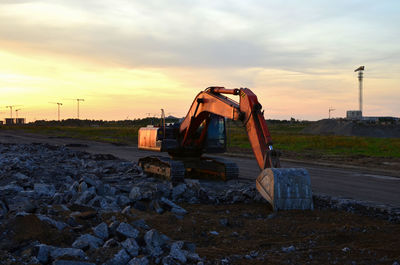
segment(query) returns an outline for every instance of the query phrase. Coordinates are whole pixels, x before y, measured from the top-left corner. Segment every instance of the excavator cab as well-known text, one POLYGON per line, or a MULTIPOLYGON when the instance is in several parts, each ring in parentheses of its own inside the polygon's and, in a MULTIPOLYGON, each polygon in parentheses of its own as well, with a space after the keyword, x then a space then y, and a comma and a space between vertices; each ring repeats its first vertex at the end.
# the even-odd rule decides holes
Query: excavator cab
POLYGON ((226 129, 225 125, 226 123, 225 118, 220 116, 211 114, 209 122, 208 122, 206 139, 205 141, 204 152, 207 153, 222 153, 226 151, 226 129))

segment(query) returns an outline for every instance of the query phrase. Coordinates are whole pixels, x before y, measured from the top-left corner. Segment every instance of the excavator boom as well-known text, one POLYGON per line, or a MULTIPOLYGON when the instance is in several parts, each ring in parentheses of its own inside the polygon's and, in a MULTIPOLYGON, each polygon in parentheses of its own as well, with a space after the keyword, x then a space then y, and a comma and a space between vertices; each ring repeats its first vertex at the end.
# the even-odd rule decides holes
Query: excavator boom
POLYGON ((180 146, 190 145, 195 134, 200 125, 211 113, 223 117, 234 120, 241 120, 245 126, 249 141, 258 164, 261 170, 266 168, 275 167, 279 167, 279 160, 276 153, 273 148, 272 139, 262 112, 261 111, 262 107, 254 93, 249 88, 232 89, 228 89, 221 87, 210 87, 199 93, 196 97, 188 113, 180 126, 180 133, 184 136, 180 146), (238 103, 223 95, 224 94, 238 95, 240 100, 238 103))

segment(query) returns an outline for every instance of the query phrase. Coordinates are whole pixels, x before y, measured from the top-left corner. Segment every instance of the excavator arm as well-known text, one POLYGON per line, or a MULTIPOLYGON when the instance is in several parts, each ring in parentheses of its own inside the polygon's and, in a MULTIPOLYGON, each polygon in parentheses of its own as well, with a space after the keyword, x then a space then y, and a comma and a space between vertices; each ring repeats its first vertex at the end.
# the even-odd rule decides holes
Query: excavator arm
MULTIPOLYGON (((218 115, 233 120, 241 120, 246 129, 247 135, 258 164, 261 170, 268 168, 280 166, 278 157, 272 146, 272 140, 262 111, 261 113, 262 106, 258 101, 256 96, 249 88, 232 89, 228 89, 221 87, 210 87, 199 93, 196 97, 191 106, 187 115, 181 124, 179 130, 183 138, 181 142, 181 148, 191 144, 195 141, 195 134, 200 125, 212 114, 218 115), (222 94, 229 94, 239 96, 239 103, 238 103, 222 94)), ((204 137, 199 138, 204 140, 204 137)))

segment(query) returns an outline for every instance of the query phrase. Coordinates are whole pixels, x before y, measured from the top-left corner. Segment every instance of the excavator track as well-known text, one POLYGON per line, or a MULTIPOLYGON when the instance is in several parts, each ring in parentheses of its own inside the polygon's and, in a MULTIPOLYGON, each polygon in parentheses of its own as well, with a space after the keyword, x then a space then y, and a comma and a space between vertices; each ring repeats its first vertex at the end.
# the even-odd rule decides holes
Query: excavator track
POLYGON ((184 178, 210 179, 215 180, 221 180, 225 181, 238 178, 239 174, 239 169, 235 163, 222 158, 210 157, 182 158, 179 160, 161 156, 150 156, 148 157, 140 158, 138 162, 139 165, 146 174, 169 180, 174 183, 182 182, 184 178))
POLYGON ((170 158, 161 156, 150 156, 148 157, 141 158, 138 160, 138 164, 143 170, 146 174, 171 181, 173 184, 178 183, 183 181, 185 176, 185 168, 184 164, 180 161, 175 161, 170 158))
POLYGON ((227 181, 233 179, 237 179, 239 176, 239 169, 236 163, 230 161, 219 157, 200 157, 202 158, 192 161, 188 161, 184 160, 185 165, 186 169, 186 177, 204 179, 220 180, 227 181))

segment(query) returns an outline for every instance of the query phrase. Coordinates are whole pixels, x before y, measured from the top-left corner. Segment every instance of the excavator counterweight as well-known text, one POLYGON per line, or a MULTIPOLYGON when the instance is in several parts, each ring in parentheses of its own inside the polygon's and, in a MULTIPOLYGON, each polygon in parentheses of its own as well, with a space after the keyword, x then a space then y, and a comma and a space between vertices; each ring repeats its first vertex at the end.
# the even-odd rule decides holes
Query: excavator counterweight
POLYGON ((240 120, 245 128, 255 157, 261 171, 256 180, 256 186, 261 195, 273 206, 274 210, 303 209, 313 209, 312 194, 309 173, 304 169, 281 169, 278 154, 274 149, 271 136, 262 111, 262 107, 254 93, 249 88, 227 89, 223 87, 209 87, 197 95, 184 119, 178 124, 171 126, 165 126, 165 121, 161 127, 150 126, 139 129, 138 149, 168 152, 170 157, 151 156, 139 159, 139 164, 146 173, 168 179, 175 183, 181 181, 185 178, 201 178, 225 180, 238 178, 239 170, 235 163, 219 157, 203 156, 203 154, 222 153, 226 151, 226 128, 225 119, 240 120), (226 94, 239 96, 239 103, 223 95, 226 94))

